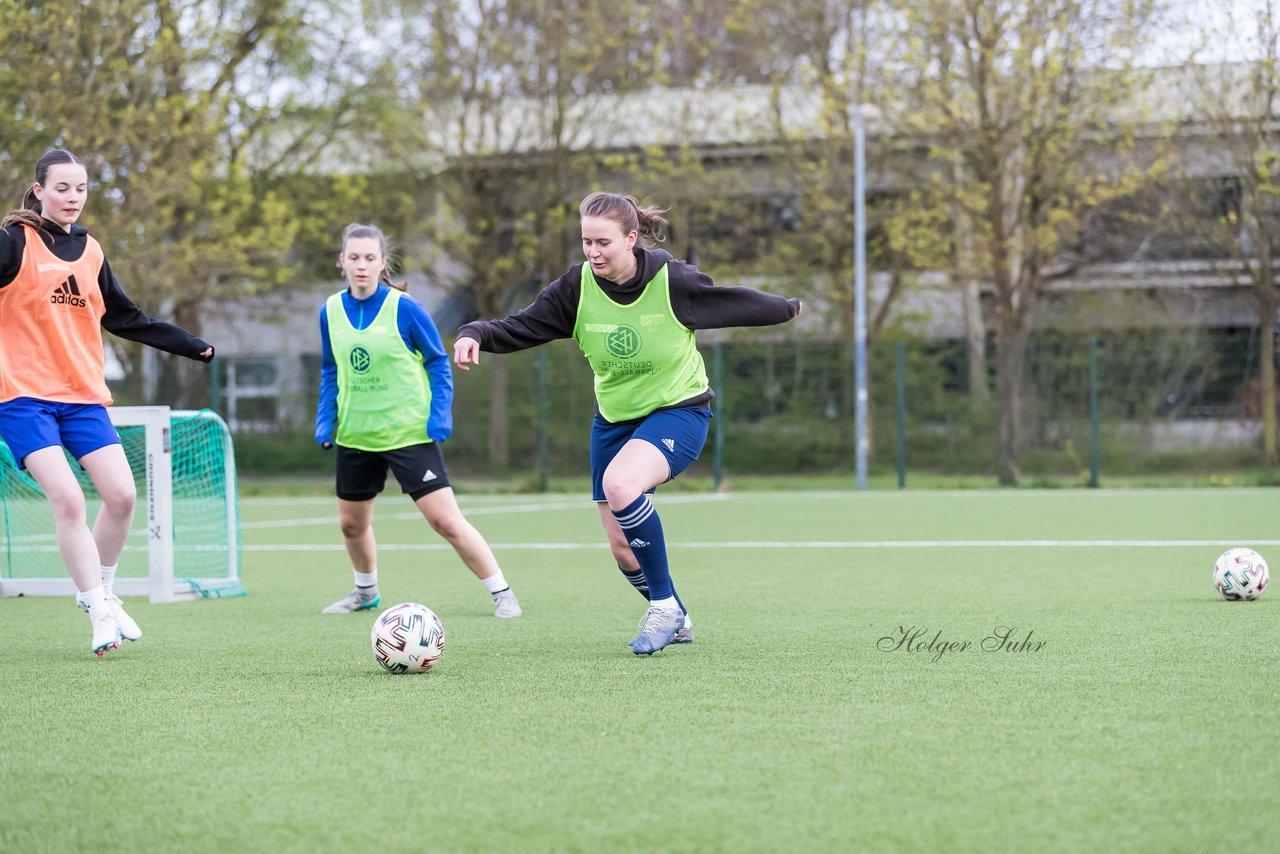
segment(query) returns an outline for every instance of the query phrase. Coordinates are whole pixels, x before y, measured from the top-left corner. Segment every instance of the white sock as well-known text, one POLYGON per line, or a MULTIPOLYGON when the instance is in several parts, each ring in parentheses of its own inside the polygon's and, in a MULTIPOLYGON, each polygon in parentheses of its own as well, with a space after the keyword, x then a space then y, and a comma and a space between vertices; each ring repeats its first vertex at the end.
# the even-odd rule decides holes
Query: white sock
POLYGON ((661 600, 650 600, 650 606, 668 610, 679 610, 680 606, 674 596, 671 596, 661 600))
POLYGON ((102 585, 100 585, 88 591, 80 591, 77 596, 77 602, 82 605, 87 607, 91 610, 105 606, 106 602, 106 594, 102 585))
POLYGON ((498 570, 496 573, 482 580, 488 591, 492 594, 509 588, 502 571, 498 570))
POLYGON ((105 595, 110 596, 112 593, 112 588, 115 576, 118 568, 118 564, 101 567, 101 579, 105 595))
POLYGON ((353 573, 356 587, 364 589, 372 589, 377 587, 377 570, 376 567, 368 573, 362 573, 353 569, 353 573))

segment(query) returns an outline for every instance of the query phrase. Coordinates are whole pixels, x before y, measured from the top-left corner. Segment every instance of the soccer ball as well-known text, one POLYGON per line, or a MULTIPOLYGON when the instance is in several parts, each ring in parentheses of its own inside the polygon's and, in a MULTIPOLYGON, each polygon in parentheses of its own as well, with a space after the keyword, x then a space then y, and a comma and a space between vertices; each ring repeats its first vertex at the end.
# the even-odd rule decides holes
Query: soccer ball
POLYGON ((371 643, 375 659, 384 668, 392 674, 422 673, 431 669, 439 659, 444 646, 445 634, 441 621, 431 609, 419 603, 402 603, 383 611, 371 629, 371 643))
POLYGON ((1251 600, 1262 594, 1269 582, 1269 572, 1267 562, 1256 552, 1248 548, 1239 547, 1230 549, 1221 555, 1215 562, 1213 576, 1214 584, 1219 593, 1228 600, 1251 600))

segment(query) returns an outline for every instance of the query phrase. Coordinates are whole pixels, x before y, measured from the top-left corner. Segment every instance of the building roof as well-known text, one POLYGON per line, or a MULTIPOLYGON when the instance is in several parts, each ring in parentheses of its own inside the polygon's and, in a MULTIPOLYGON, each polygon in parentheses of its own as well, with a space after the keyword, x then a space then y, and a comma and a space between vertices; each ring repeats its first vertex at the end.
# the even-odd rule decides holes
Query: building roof
POLYGON ((427 140, 447 156, 521 155, 560 148, 573 151, 637 149, 642 147, 693 144, 703 147, 750 145, 792 137, 823 136, 820 93, 810 88, 748 85, 729 88, 678 88, 614 94, 603 93, 576 97, 560 106, 544 99, 508 99, 482 110, 478 105, 457 102, 435 105, 424 118, 427 140))

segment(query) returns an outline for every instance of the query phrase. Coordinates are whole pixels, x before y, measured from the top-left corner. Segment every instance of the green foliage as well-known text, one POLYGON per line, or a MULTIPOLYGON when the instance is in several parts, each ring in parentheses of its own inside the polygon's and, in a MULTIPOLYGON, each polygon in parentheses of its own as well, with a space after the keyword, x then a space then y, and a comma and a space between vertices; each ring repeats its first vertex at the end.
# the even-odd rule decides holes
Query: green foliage
MULTIPOLYGON (((1181 473, 1191 478, 1261 464, 1257 449, 1237 436, 1256 414, 1252 380, 1258 369, 1245 358, 1253 345, 1248 335, 1131 333, 1104 338, 1097 348, 1099 432, 1098 459, 1102 480, 1181 473)), ((853 405, 841 392, 852 362, 846 343, 813 339, 781 341, 746 335, 719 344, 721 372, 716 374, 716 345, 704 346, 704 356, 717 396, 711 435, 696 470, 699 478, 713 475, 716 430, 723 434, 723 470, 731 477, 763 473, 812 477, 852 470, 854 451, 853 405)), ((455 375, 454 435, 444 447, 449 464, 467 480, 509 477, 535 490, 541 469, 540 431, 545 408, 547 470, 552 477, 582 478, 588 469, 587 446, 594 399, 590 372, 575 345, 565 340, 533 352, 485 357, 476 369, 455 375), (490 373, 503 362, 513 391, 504 428, 514 465, 505 473, 492 460, 490 373)), ((968 347, 962 342, 911 341, 905 347, 903 411, 897 398, 898 342, 882 342, 869 347, 871 467, 890 474, 898 467, 899 415, 905 425, 905 465, 909 476, 972 477, 989 486, 997 471, 997 412, 994 402, 975 403, 969 388, 968 347)), ((1093 455, 1090 408, 1090 339, 1084 336, 1036 339, 1028 353, 1021 464, 1027 474, 1075 486, 1087 482, 1093 455)), ((285 437, 246 436, 236 441, 243 474, 329 471, 315 454, 309 433, 285 437)))
MULTIPOLYGON (((670 208, 673 252, 696 261, 721 282, 752 275, 777 292, 800 296, 847 342, 853 325, 852 104, 875 104, 882 114, 868 123, 869 204, 872 341, 888 341, 906 325, 899 303, 925 271, 938 272, 973 296, 967 319, 974 342, 987 337, 975 292, 980 280, 992 288, 985 316, 1000 343, 1023 344, 1038 322, 1044 279, 1105 253, 1116 224, 1134 232, 1158 223, 1151 243, 1190 245, 1224 259, 1253 246, 1273 249, 1275 179, 1274 62, 1263 62, 1249 80, 1206 78, 1199 89, 1215 98, 1237 90, 1263 111, 1240 126, 1205 108, 1209 123, 1235 128, 1220 148, 1242 180, 1240 203, 1218 211, 1196 199, 1197 183, 1177 176, 1156 191, 1146 184, 1171 172, 1171 156, 1147 114, 1117 124, 1114 110, 1144 92, 1151 76, 1128 61, 1149 37, 1153 0, 1048 0, 1030 3, 923 1, 884 9, 858 0, 812 0, 633 4, 620 19, 616 4, 384 0, 353 5, 326 0, 0 2, 0 184, 15 202, 43 148, 63 144, 84 156, 94 183, 85 222, 103 240, 116 272, 141 305, 198 329, 207 302, 255 296, 331 275, 338 231, 349 221, 375 221, 399 244, 404 268, 463 286, 476 314, 504 316, 577 258, 576 201, 593 188, 621 189, 670 208), (733 137, 734 117, 660 102, 654 116, 600 95, 650 97, 664 87, 730 87, 773 87, 757 140, 733 137), (677 143, 645 142, 646 120, 683 132, 677 143), (1204 235, 1165 227, 1191 213, 1204 235), (805 133, 793 133, 795 113, 807 112, 805 133), (616 144, 619 125, 636 144, 616 144), (728 129, 732 144, 708 146, 728 129), (809 97, 790 103, 796 85, 809 97)), ((963 425, 974 438, 965 459, 986 460, 985 433, 1000 435, 1002 468, 1019 449, 1045 444, 1039 386, 1020 399, 1025 371, 1014 347, 993 350, 1001 395, 993 414, 981 404, 989 373, 984 365, 937 361, 914 347, 908 367, 915 411, 927 423, 963 425), (972 394, 975 410, 962 412, 953 395, 972 394)), ((822 442, 793 461, 835 455, 840 434, 813 412, 851 409, 848 373, 823 368, 807 381, 796 357, 787 391, 731 392, 725 398, 746 420, 813 419, 822 442)), ((458 444, 460 457, 500 470, 530 450, 527 397, 505 396, 533 375, 514 360, 477 375, 493 383, 486 401, 472 388, 468 405, 494 422, 458 444)), ((1113 379, 1130 393, 1103 401, 1112 416, 1149 407, 1152 385, 1136 376, 1113 379)), ((1176 397, 1214 379, 1185 365, 1160 375, 1176 397)), ((884 387, 875 389, 876 449, 892 431, 884 387)), ((195 385, 194 369, 167 366, 180 391, 195 385)), ((1275 314, 1268 287, 1257 292, 1259 317, 1275 314)), ((1257 32, 1264 57, 1275 56, 1275 31, 1257 32)), ((552 444, 551 457, 567 467, 575 453, 552 444)), ((138 347, 118 346, 136 376, 138 347)), ((837 346, 818 359, 850 364, 837 346)), ((1081 315, 1063 324, 1074 330, 1097 322, 1081 315)), ((1252 274, 1268 282, 1266 251, 1252 274)))
MULTIPOLYGON (((363 191, 362 179, 327 178, 328 194, 296 192, 314 157, 333 140, 334 128, 350 127, 351 117, 374 104, 366 89, 376 71, 336 27, 347 26, 340 3, 249 0, 221 4, 110 0, 88 4, 66 0, 51 0, 36 7, 8 2, 0 4, 0 69, 22 69, 19 75, 0 70, 0 94, 8 105, 0 129, 0 181, 16 202, 41 151, 52 146, 67 147, 84 159, 92 185, 83 223, 96 235, 130 296, 152 314, 161 311, 199 334, 205 304, 282 289, 296 282, 311 247, 326 244, 326 255, 336 251, 336 233, 363 191)), ((134 370, 140 348, 116 342, 126 367, 134 370)))
POLYGON ((241 433, 234 438, 238 472, 241 476, 260 477, 270 477, 280 475, 306 475, 319 476, 332 473, 334 465, 333 452, 321 449, 310 435, 301 433, 281 434, 253 434, 241 433))
POLYGON ((934 202, 950 213, 956 224, 955 280, 962 285, 979 278, 994 290, 993 337, 1004 346, 996 355, 1001 480, 1016 483, 1023 368, 1019 354, 1032 333, 1038 297, 1051 270, 1080 264, 1080 237, 1095 210, 1139 191, 1158 170, 1160 159, 1136 148, 1135 135, 1145 116, 1118 123, 1115 109, 1145 87, 1148 76, 1128 62, 1152 27, 1156 6, 1153 2, 1118 3, 1113 0, 1050 0, 1025 4, 994 2, 961 6, 947 0, 928 0, 903 7, 904 30, 915 49, 907 80, 908 105, 893 117, 910 138, 929 141, 931 162, 940 167, 925 177, 934 202), (1104 44, 1117 67, 1099 70, 1095 54, 1104 44))

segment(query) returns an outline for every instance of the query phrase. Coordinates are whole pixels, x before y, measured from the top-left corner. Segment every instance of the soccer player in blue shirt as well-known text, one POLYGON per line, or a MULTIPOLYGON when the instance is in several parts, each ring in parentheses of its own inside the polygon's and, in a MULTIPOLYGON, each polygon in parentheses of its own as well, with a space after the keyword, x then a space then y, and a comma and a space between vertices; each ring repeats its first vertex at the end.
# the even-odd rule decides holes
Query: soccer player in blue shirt
POLYGON ((322 355, 320 394, 314 438, 324 449, 336 448, 336 488, 340 526, 353 567, 355 589, 321 613, 348 613, 377 607, 381 599, 377 583, 376 543, 372 526, 373 498, 383 490, 389 469, 429 523, 492 594, 497 618, 520 617, 522 610, 485 538, 463 516, 451 487, 440 444, 452 434, 452 379, 448 358, 435 325, 422 304, 387 282, 388 250, 385 235, 375 226, 354 224, 344 230, 339 261, 350 287, 329 297, 319 314, 322 355))

